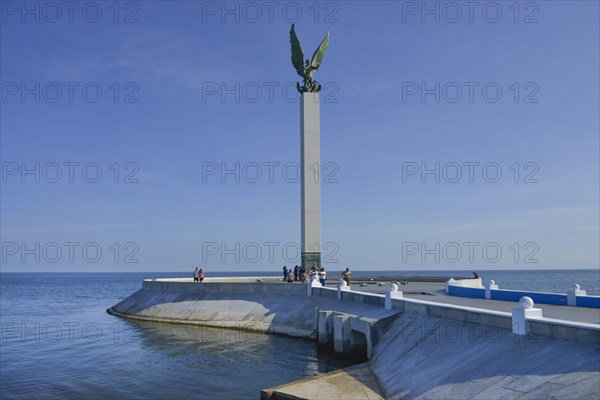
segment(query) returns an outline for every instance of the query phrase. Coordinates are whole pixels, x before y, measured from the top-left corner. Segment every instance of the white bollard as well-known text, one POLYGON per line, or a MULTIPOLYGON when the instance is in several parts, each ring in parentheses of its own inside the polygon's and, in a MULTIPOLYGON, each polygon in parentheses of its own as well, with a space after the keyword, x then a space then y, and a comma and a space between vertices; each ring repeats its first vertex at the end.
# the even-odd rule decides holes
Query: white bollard
POLYGON ((403 294, 400 290, 399 292, 397 284, 393 283, 390 286, 389 290, 386 292, 385 297, 385 308, 386 310, 390 310, 393 308, 392 299, 398 299, 403 298, 403 294))
POLYGON ((487 299, 491 299, 491 290, 498 290, 499 288, 499 286, 495 284, 495 282, 494 280, 490 280, 485 286, 485 298, 487 299))
POLYGON ((588 293, 584 290, 580 290, 580 286, 578 284, 574 284, 572 288, 572 289, 567 291, 567 305, 572 306, 576 306, 577 304, 577 296, 584 296, 588 293))
POLYGON ((350 287, 348 287, 346 282, 342 279, 339 281, 338 288, 338 300, 341 300, 342 298, 342 292, 345 291, 350 291, 350 287))
POLYGON ((529 296, 525 296, 520 299, 519 303, 520 307, 512 309, 512 318, 513 334, 520 335, 527 335, 529 332, 529 326, 528 319, 535 319, 543 317, 542 313, 542 309, 537 308, 533 308, 534 304, 533 300, 529 296))

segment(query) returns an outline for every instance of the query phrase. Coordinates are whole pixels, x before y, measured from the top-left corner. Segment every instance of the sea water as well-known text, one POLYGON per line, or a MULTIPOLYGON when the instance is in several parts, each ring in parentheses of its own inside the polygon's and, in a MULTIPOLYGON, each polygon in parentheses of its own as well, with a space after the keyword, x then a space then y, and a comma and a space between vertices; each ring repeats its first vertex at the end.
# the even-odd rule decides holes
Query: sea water
POLYGON ((337 360, 329 354, 320 353, 314 342, 279 336, 215 328, 127 320, 106 314, 106 309, 138 290, 143 278, 174 275, 169 274, 65 274, 39 274, 0 274, 0 396, 1 400, 18 399, 106 399, 110 398, 179 399, 258 399, 262 389, 347 366, 348 360, 337 360))

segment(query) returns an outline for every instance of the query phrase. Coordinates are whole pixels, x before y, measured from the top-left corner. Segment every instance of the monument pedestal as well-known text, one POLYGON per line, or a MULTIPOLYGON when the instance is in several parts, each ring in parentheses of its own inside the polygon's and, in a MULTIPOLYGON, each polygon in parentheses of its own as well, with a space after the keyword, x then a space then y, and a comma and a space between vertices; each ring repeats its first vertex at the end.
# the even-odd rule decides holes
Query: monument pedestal
POLYGON ((301 256, 301 264, 305 269, 310 270, 311 267, 314 266, 318 269, 322 268, 321 267, 321 253, 302 253, 301 256))
POLYGON ((307 270, 314 266, 319 270, 321 266, 321 239, 320 186, 320 98, 319 93, 304 92, 300 100, 301 111, 301 219, 301 265, 307 270))

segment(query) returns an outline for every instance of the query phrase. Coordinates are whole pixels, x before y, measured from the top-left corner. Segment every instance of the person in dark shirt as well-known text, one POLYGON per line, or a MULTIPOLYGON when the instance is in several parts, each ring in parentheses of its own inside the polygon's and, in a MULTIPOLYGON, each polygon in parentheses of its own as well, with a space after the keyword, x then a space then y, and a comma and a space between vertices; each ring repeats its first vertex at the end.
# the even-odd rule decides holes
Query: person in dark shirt
POLYGON ((473 276, 472 279, 478 279, 479 277, 479 275, 475 272, 473 272, 473 276))
POLYGON ((294 274, 294 281, 296 281, 297 282, 299 278, 299 269, 298 265, 295 265, 293 272, 294 274))
POLYGON ((349 268, 345 268, 347 269, 341 274, 342 276, 342 278, 346 283, 349 288, 350 285, 350 277, 352 274, 352 273, 349 268))
POLYGON ((283 269, 283 280, 286 281, 288 276, 288 271, 287 266, 284 266, 283 269))

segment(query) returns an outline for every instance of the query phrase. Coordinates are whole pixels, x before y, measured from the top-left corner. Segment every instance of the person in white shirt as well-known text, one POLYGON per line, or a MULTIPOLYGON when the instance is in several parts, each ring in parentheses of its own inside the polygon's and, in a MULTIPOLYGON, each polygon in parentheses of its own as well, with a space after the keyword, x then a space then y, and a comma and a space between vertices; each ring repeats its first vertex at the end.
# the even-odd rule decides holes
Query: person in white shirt
POLYGON ((325 286, 326 278, 326 272, 324 268, 322 267, 318 273, 319 279, 320 282, 322 286, 325 286))

